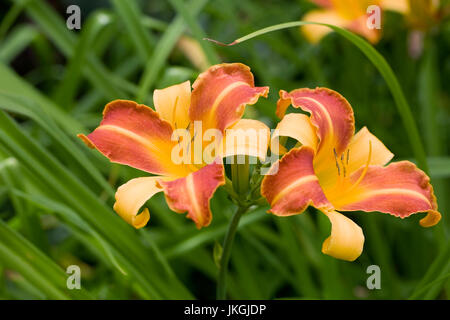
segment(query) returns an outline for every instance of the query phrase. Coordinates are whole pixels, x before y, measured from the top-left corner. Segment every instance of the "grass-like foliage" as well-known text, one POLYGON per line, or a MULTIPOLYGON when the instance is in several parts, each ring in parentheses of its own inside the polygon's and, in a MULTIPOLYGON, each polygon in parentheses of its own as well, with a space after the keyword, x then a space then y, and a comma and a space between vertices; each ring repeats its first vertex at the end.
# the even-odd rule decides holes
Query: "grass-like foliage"
POLYGON ((307 42, 300 31, 302 14, 314 7, 309 1, 203 0, 137 1, 77 1, 82 13, 82 30, 69 30, 66 25, 68 1, 13 0, 0 3, 0 299, 171 299, 214 298, 219 265, 217 256, 235 207, 222 187, 210 202, 214 217, 209 227, 197 230, 192 222, 169 210, 162 193, 147 202, 152 217, 147 227, 136 231, 112 211, 116 187, 143 173, 129 167, 112 164, 99 154, 88 149, 75 137, 79 133, 88 133, 99 124, 105 104, 114 99, 130 99, 152 106, 152 90, 194 79, 210 65, 222 62, 241 62, 251 67, 257 85, 270 85, 270 96, 247 108, 245 116, 261 120, 272 128, 276 126, 275 108, 279 89, 327 87, 342 93, 354 108, 357 125, 366 125, 400 159, 415 161, 431 178, 443 218, 439 225, 425 230, 418 225, 421 214, 402 220, 383 214, 351 213, 350 217, 364 229, 366 240, 363 255, 353 263, 337 260, 322 254, 319 247, 331 231, 328 219, 311 208, 302 214, 281 219, 265 213, 269 206, 253 208, 241 218, 231 254, 226 295, 234 299, 264 299, 285 298, 310 299, 449 299, 450 251, 448 233, 450 158, 449 154, 450 102, 450 22, 444 19, 422 34, 422 48, 419 55, 411 55, 412 32, 406 18, 390 11, 383 16, 383 35, 379 43, 372 45, 355 33, 332 26, 335 31, 316 44, 307 42), (66 269, 70 264, 81 267, 81 290, 68 290, 66 269), (379 265, 382 275, 381 290, 369 290, 366 286, 369 265, 379 265), (230 43, 237 39, 234 46, 219 46, 203 38, 230 43))

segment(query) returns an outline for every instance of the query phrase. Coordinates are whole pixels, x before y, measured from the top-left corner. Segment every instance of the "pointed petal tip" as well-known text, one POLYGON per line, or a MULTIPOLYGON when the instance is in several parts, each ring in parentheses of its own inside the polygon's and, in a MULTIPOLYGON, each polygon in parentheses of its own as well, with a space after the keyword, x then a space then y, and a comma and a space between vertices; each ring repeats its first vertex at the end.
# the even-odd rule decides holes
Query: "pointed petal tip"
POLYGON ((171 181, 158 181, 158 185, 163 187, 167 204, 171 210, 180 214, 187 212, 187 217, 194 221, 198 229, 209 225, 212 219, 212 214, 210 208, 210 200, 213 196, 217 188, 225 183, 223 165, 214 162, 192 173, 185 177, 176 179, 171 181))
POLYGON ((172 138, 173 130, 171 124, 165 120, 161 118, 159 114, 149 107, 132 101, 124 100, 114 100, 105 106, 103 118, 99 126, 87 136, 81 135, 80 138, 90 147, 94 146, 98 151, 112 162, 118 163, 130 166, 140 170, 155 174, 182 176, 186 175, 191 172, 186 167, 179 166, 171 160, 171 152, 176 143, 172 138))
POLYGON ((132 226, 137 229, 138 229, 142 228, 146 226, 150 218, 150 214, 148 209, 146 207, 143 211, 134 217, 132 219, 132 226))
MULTIPOLYGON (((369 212, 374 211, 386 213, 402 218, 405 218, 417 213, 424 212, 428 212, 427 216, 421 220, 420 224, 425 227, 432 226, 439 222, 441 216, 437 209, 437 201, 429 177, 413 163, 408 161, 394 162, 385 167, 375 165, 369 166, 366 174, 359 184, 348 193, 347 196, 343 195, 331 201, 338 210, 347 211, 364 211, 369 212)), ((362 169, 360 169, 350 177, 353 182, 357 180, 362 169)))
POLYGON ((148 222, 150 218, 150 214, 147 208, 144 208, 139 214, 139 209, 152 197, 157 193, 163 191, 161 187, 157 183, 157 179, 162 179, 165 177, 154 176, 149 177, 142 177, 133 179, 122 185, 118 188, 115 197, 116 202, 114 203, 113 210, 124 220, 133 227, 137 229, 143 228, 148 222))
POLYGON ((420 220, 419 222, 422 227, 426 227, 426 228, 434 226, 441 220, 441 215, 438 211, 434 210, 430 210, 425 217, 420 220))
POLYGON ((86 145, 87 146, 92 149, 95 149, 95 145, 92 142, 86 135, 82 134, 78 134, 77 137, 81 139, 86 145))
POLYGON ((212 66, 204 72, 200 74, 193 84, 193 88, 189 113, 190 121, 203 121, 203 129, 206 130, 212 128, 222 131, 235 123, 243 116, 245 106, 255 104, 261 96, 267 97, 269 89, 268 87, 255 87, 253 74, 251 72, 249 67, 241 63, 224 63, 212 66))
POLYGON ((317 128, 317 132, 320 142, 318 147, 321 154, 318 158, 328 155, 330 151, 329 149, 334 147, 339 154, 343 152, 354 135, 355 128, 354 113, 350 103, 339 93, 331 89, 323 87, 316 87, 315 89, 305 88, 294 89, 290 93, 280 89, 280 97, 277 103, 276 114, 279 118, 283 118, 286 112, 287 108, 291 105, 311 114, 310 118, 313 125, 317 128))
POLYGON ((322 252, 333 257, 341 260, 350 261, 350 262, 355 260, 362 254, 365 238, 362 229, 350 219, 343 215, 335 211, 321 211, 329 218, 331 225, 331 234, 323 243, 322 248, 322 252))

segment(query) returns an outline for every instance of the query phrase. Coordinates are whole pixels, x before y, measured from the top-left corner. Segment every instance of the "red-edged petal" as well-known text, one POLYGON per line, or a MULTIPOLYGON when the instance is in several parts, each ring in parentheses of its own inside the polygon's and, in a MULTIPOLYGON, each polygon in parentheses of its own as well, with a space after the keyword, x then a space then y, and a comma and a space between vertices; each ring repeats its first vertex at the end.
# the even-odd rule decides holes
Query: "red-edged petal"
POLYGON ((314 207, 326 210, 332 209, 332 205, 328 201, 319 184, 318 179, 314 172, 313 165, 314 150, 310 147, 302 146, 303 147, 291 149, 283 158, 274 164, 268 174, 263 179, 261 187, 261 193, 268 201, 271 206, 270 212, 276 215, 285 216, 302 213, 309 205, 313 205, 314 207))
POLYGON ((311 114, 311 122, 317 129, 317 134, 320 140, 314 161, 314 170, 320 179, 331 168, 335 166, 336 159, 335 153, 339 157, 347 148, 354 134, 354 117, 352 108, 346 99, 338 93, 332 90, 325 88, 319 88, 313 89, 304 88, 297 89, 289 93, 281 89, 276 112, 279 117, 283 117, 287 108, 291 103, 295 108, 299 108, 311 114))
POLYGON ((348 211, 353 211, 357 210, 366 211, 377 211, 391 214, 400 218, 404 218, 418 212, 428 212, 428 216, 421 220, 422 226, 431 226, 437 223, 440 219, 440 215, 437 209, 436 199, 428 176, 409 161, 399 161, 391 164, 385 167, 377 166, 369 166, 361 181, 360 177, 364 172, 365 168, 362 168, 350 176, 350 183, 348 187, 342 188, 342 193, 330 200, 337 210, 348 211), (357 183, 357 185, 351 185, 357 183))
POLYGON ((91 133, 87 136, 80 134, 79 136, 89 147, 98 149, 101 153, 107 157, 113 162, 125 164, 150 173, 174 176, 185 176, 191 172, 186 167, 174 164, 171 160, 171 152, 177 141, 171 141, 172 131, 171 125, 167 122, 159 118, 158 114, 150 108, 132 101, 122 100, 115 100, 106 105, 103 114, 103 119, 99 126, 91 133))
POLYGON ((187 217, 193 220, 196 224, 198 228, 209 225, 212 218, 209 201, 217 188, 225 183, 223 169, 223 165, 214 162, 189 175, 172 181, 159 181, 160 185, 163 187, 167 203, 172 210, 178 213, 188 212, 187 217))
POLYGON ((250 105, 256 103, 260 96, 267 96, 269 87, 255 87, 253 77, 249 67, 239 63, 232 63, 230 64, 221 64, 213 66, 199 76, 193 85, 193 89, 189 114, 191 121, 202 121, 203 130, 212 129, 217 129, 221 131, 233 124, 242 117, 246 105, 250 105))
POLYGON ((318 128, 317 134, 320 140, 319 151, 324 148, 326 144, 335 148, 338 154, 343 153, 354 134, 354 117, 352 108, 346 99, 341 95, 335 91, 325 88, 317 88, 315 89, 304 88, 294 90, 289 93, 283 90, 280 91, 280 98, 278 101, 276 115, 282 119, 288 106, 292 104, 294 108, 299 108, 310 113, 312 124, 318 128))

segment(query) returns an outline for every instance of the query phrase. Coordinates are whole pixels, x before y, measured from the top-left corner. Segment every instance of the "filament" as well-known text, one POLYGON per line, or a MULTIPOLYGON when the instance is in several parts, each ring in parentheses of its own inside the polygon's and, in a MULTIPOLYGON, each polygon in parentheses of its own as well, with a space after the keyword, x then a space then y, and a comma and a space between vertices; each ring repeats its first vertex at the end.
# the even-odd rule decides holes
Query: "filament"
POLYGON ((370 140, 369 141, 369 151, 368 158, 362 173, 361 174, 358 179, 349 189, 350 190, 351 190, 358 186, 365 176, 368 170, 369 165, 371 160, 372 150, 372 144, 370 140))
POLYGON ((338 161, 338 157, 336 151, 336 150, 334 147, 333 149, 335 160, 336 165, 338 172, 339 177, 340 175, 340 167, 338 161))
POLYGON ((176 118, 176 111, 178 103, 179 97, 177 96, 175 100, 174 107, 172 113, 172 122, 174 125, 175 129, 177 129, 176 118))
POLYGON ((344 153, 342 153, 340 159, 341 159, 341 163, 343 167, 343 175, 345 179, 346 176, 346 167, 344 163, 344 153))

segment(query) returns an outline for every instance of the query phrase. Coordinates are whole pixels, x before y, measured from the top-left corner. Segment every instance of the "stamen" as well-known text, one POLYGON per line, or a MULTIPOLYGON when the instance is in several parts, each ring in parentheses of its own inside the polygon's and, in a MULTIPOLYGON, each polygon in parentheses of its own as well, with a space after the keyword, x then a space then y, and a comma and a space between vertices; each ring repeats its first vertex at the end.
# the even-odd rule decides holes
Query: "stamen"
MULTIPOLYGON (((179 97, 177 96, 175 100, 174 107, 172 111, 172 122, 174 125, 175 130, 179 129, 177 128, 176 117, 176 110, 179 97)), ((180 141, 180 136, 178 136, 177 138, 177 142, 179 145, 180 141)))
POLYGON ((349 161, 349 153, 350 149, 347 150, 346 164, 348 165, 349 161))
POLYGON ((172 122, 174 125, 175 129, 177 129, 176 118, 176 111, 179 98, 178 95, 175 100, 174 107, 172 113, 172 122))
POLYGON ((338 162, 338 158, 335 148, 333 148, 334 155, 335 159, 336 166, 338 171, 338 175, 340 176, 340 167, 338 162))
POLYGON ((348 189, 351 190, 358 186, 365 176, 368 170, 369 165, 371 160, 372 150, 372 144, 370 140, 369 141, 369 152, 367 161, 362 173, 361 174, 357 181, 348 189))
POLYGON ((192 143, 195 139, 197 134, 197 132, 195 132, 193 138, 192 137, 191 141, 192 143))
MULTIPOLYGON (((187 149, 190 150, 191 146, 191 143, 194 141, 197 134, 197 132, 195 132, 193 137, 192 138, 188 143, 187 145, 187 149)), ((186 131, 189 127, 190 125, 190 123, 186 129, 186 131)))
POLYGON ((344 163, 344 153, 342 153, 341 156, 341 162, 343 169, 343 175, 345 179, 346 176, 346 167, 344 163))

